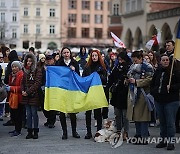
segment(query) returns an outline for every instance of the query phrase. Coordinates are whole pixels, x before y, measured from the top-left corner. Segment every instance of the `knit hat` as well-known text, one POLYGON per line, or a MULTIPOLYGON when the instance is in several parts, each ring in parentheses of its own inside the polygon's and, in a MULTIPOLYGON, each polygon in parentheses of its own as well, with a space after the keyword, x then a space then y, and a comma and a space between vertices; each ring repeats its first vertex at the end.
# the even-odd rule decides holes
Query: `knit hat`
POLYGON ((39 60, 43 58, 46 58, 44 54, 39 54, 39 60))
POLYGON ((21 70, 22 70, 22 63, 19 61, 13 61, 11 65, 12 68, 13 65, 16 66, 21 70))

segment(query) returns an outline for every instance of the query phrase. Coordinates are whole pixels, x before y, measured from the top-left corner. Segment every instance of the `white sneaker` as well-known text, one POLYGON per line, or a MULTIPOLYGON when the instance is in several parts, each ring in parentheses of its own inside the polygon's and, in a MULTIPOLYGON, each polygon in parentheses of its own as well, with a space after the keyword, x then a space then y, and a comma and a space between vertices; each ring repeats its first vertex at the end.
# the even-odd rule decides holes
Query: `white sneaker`
POLYGON ((95 120, 94 127, 97 127, 97 120, 95 120))

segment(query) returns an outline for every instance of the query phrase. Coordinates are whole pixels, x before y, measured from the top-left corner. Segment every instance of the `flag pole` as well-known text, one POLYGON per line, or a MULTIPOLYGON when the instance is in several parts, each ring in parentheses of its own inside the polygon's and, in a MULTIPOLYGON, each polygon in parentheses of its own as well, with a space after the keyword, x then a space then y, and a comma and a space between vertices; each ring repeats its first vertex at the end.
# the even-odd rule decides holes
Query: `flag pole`
POLYGON ((170 88, 171 81, 172 79, 172 74, 174 66, 175 58, 173 56, 173 59, 171 67, 169 80, 169 84, 168 84, 170 88))

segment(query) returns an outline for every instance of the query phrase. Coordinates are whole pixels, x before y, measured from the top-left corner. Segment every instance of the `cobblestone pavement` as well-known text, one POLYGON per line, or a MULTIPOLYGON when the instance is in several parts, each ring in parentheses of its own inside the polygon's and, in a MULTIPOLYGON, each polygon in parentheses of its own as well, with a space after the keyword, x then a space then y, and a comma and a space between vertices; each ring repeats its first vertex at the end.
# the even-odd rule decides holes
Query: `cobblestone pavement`
MULTIPOLYGON (((4 121, 0 121, 0 154, 117 154, 121 153, 126 154, 124 153, 133 154, 140 154, 163 153, 161 154, 168 153, 175 153, 180 154, 180 143, 175 145, 176 149, 170 152, 165 149, 166 148, 160 149, 155 148, 156 143, 152 143, 147 145, 135 145, 128 143, 124 143, 119 147, 115 149, 112 149, 109 143, 96 143, 93 139, 85 140, 84 137, 86 133, 85 122, 85 117, 84 113, 77 113, 77 130, 81 137, 80 139, 76 139, 72 137, 71 131, 70 122, 69 118, 67 118, 68 128, 68 140, 62 140, 61 137, 62 132, 58 116, 56 121, 55 128, 49 129, 42 124, 46 121, 41 111, 39 112, 40 124, 40 128, 39 139, 35 140, 31 139, 27 140, 25 137, 27 133, 25 128, 22 131, 22 135, 17 137, 9 137, 11 136, 7 133, 15 128, 12 126, 3 126, 2 124, 8 120, 8 118, 4 118, 4 121)), ((159 128, 155 127, 150 127, 150 135, 155 137, 159 137, 159 128)), ((135 132, 134 123, 130 123, 130 129, 129 136, 134 136, 135 132)), ((113 119, 113 110, 110 106, 109 119, 113 119)), ((93 125, 95 120, 92 120, 92 128, 93 134, 96 129, 93 125)), ((180 134, 176 134, 176 136, 180 137, 180 134)))

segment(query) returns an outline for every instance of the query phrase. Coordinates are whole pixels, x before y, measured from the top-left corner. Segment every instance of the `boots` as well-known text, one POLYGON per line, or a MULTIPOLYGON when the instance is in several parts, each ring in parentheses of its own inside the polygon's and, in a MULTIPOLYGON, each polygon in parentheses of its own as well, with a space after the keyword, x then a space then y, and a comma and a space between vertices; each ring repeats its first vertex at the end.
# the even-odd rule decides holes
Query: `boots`
POLYGON ((28 133, 26 137, 26 139, 30 139, 33 138, 33 133, 32 135, 33 129, 31 128, 29 128, 27 129, 28 133))
POLYGON ((60 112, 60 117, 59 115, 61 126, 63 131, 62 140, 64 140, 68 138, 67 133, 67 127, 65 114, 60 112))
POLYGON ((68 114, 70 115, 71 124, 72 130, 72 136, 75 138, 80 138, 80 136, 76 131, 76 125, 77 127, 76 118, 76 114, 72 113, 68 114))
POLYGON ((91 125, 91 116, 86 115, 86 122, 87 134, 85 135, 85 139, 89 139, 92 138, 91 125))
POLYGON ((35 128, 33 129, 34 131, 33 139, 38 139, 38 136, 39 128, 35 128))

